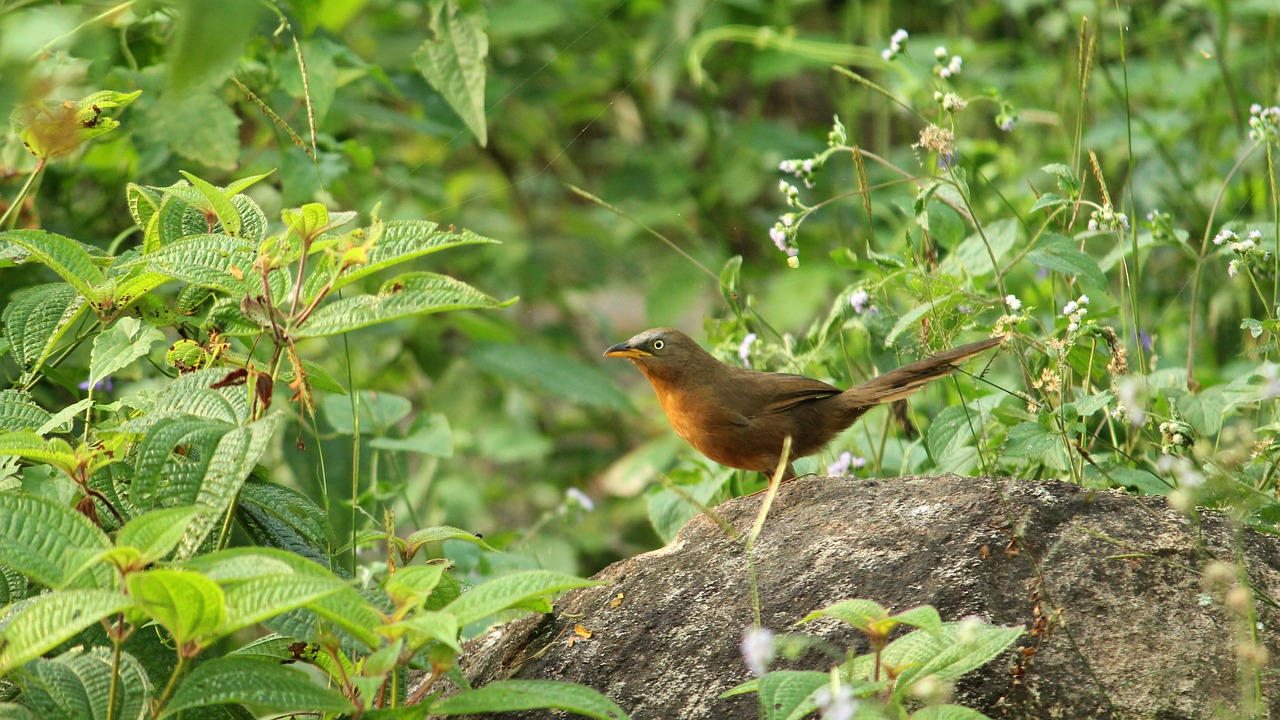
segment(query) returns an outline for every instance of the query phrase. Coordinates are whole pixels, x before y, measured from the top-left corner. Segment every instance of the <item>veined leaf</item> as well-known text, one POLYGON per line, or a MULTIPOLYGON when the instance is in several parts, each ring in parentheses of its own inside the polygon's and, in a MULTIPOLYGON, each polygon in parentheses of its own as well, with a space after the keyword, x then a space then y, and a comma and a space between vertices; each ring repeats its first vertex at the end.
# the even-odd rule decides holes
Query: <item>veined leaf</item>
POLYGON ((163 194, 156 189, 134 183, 128 183, 126 187, 126 200, 131 215, 137 227, 145 234, 159 211, 163 198, 163 194))
POLYGON ((137 516, 127 522, 117 537, 116 545, 136 548, 139 552, 141 562, 148 564, 163 558, 173 550, 181 539, 186 527, 200 514, 207 511, 190 505, 149 511, 137 516))
POLYGON ((0 434, 0 455, 13 455, 29 461, 52 465, 68 473, 75 470, 78 460, 76 450, 66 441, 60 438, 45 438, 30 429, 0 434))
POLYGON ((222 226, 222 230, 228 235, 239 237, 241 226, 241 216, 228 197, 233 193, 226 193, 210 183, 186 171, 179 171, 204 198, 207 208, 215 214, 222 226))
POLYGON ((122 720, 144 720, 147 714, 152 688, 149 678, 139 662, 127 652, 120 652, 117 677, 113 677, 113 668, 117 667, 111 648, 100 646, 85 651, 77 647, 52 659, 38 658, 22 667, 13 677, 23 691, 24 699, 45 718, 118 718, 122 720), (115 707, 109 707, 114 679, 115 707))
MULTIPOLYGON (((498 241, 477 235, 467 230, 445 230, 432 221, 390 221, 383 223, 381 233, 363 263, 346 269, 334 282, 332 289, 338 289, 372 274, 421 256, 464 245, 494 244, 498 241)), ((304 296, 312 299, 333 272, 334 263, 338 261, 334 254, 324 254, 318 260, 307 278, 304 296)), ((360 240, 349 234, 340 241, 356 244, 360 240)), ((369 233, 370 229, 364 229, 364 233, 369 233)))
POLYGON ((327 566, 331 544, 327 517, 323 510, 308 497, 288 487, 250 477, 243 486, 236 508, 236 518, 257 544, 289 551, 327 566))
POLYGON ((924 708, 912 714, 909 720, 990 720, 989 716, 978 711, 964 706, 949 704, 943 704, 924 708))
POLYGON ((1079 243, 1052 233, 1042 236, 1036 247, 1027 253, 1025 261, 1037 266, 1072 276, 1076 276, 1089 287, 1104 290, 1107 286, 1105 277, 1094 259, 1079 249, 1079 243))
POLYGON ((226 619, 225 597, 221 588, 211 580, 196 572, 164 568, 158 568, 131 574, 126 578, 130 594, 137 602, 140 609, 169 631, 180 646, 196 641, 214 638, 226 619))
POLYGON ((815 690, 831 682, 830 674, 824 672, 804 671, 774 671, 767 673, 760 678, 758 691, 762 705, 766 710, 766 717, 772 720, 785 720, 795 715, 796 711, 809 700, 810 712, 817 706, 810 700, 815 690))
POLYGON ((198 286, 214 289, 227 294, 239 296, 252 292, 246 279, 254 273, 253 266, 257 256, 257 246, 248 240, 227 235, 204 234, 191 236, 165 245, 147 256, 148 267, 155 272, 198 286))
POLYGON ((421 529, 413 533, 406 539, 407 549, 407 555, 412 556, 424 545, 431 542, 439 542, 452 539, 461 540, 472 543, 491 551, 496 552, 496 550, 474 534, 457 528, 445 526, 440 526, 421 529))
POLYGON ((351 712, 354 708, 339 692, 315 684, 304 672, 273 662, 266 662, 248 657, 226 656, 199 665, 184 679, 160 717, 169 717, 180 711, 199 707, 237 703, 250 704, 262 711, 274 715, 295 712, 351 712))
POLYGON ((443 608, 457 617, 460 627, 481 620, 501 610, 515 606, 523 601, 557 591, 598 585, 602 583, 552 571, 537 570, 521 572, 487 581, 473 588, 443 608))
POLYGON ((425 646, 432 641, 440 642, 458 653, 463 652, 458 637, 460 628, 455 617, 451 613, 436 611, 421 611, 402 621, 382 626, 379 630, 382 634, 392 639, 404 637, 409 647, 415 651, 425 646))
POLYGON ((482 147, 487 144, 487 128, 484 109, 485 59, 488 53, 488 40, 485 31, 487 20, 483 7, 478 5, 470 6, 465 11, 449 0, 435 0, 429 4, 431 38, 424 42, 414 53, 414 61, 422 75, 445 99, 476 137, 482 147))
POLYGON ((55 648, 101 620, 134 606, 134 599, 119 592, 91 589, 74 589, 44 595, 11 607, 0 635, 0 676, 4 676, 16 668, 55 648))
POLYGON ((334 335, 389 321, 416 315, 463 309, 486 309, 506 307, 514 303, 517 298, 499 301, 463 282, 446 276, 430 273, 412 273, 387 281, 377 295, 366 295, 340 299, 323 306, 312 315, 304 325, 294 330, 293 335, 298 338, 334 335))
POLYGON ((83 296, 79 295, 72 286, 62 283, 53 283, 33 286, 16 292, 3 312, 4 334, 9 342, 14 358, 25 372, 31 372, 42 366, 64 334, 88 306, 83 296))
POLYGON ((109 281, 109 297, 114 308, 117 313, 132 307, 135 302, 141 301, 152 291, 170 280, 166 275, 148 270, 144 263, 135 266, 122 276, 112 277, 109 281))
POLYGON ((226 617, 214 636, 220 637, 310 603, 343 590, 347 585, 336 576, 318 574, 304 575, 290 574, 265 575, 227 585, 224 589, 226 604, 226 617))
POLYGON ((100 555, 111 548, 111 543, 103 532, 87 518, 70 507, 38 496, 0 492, 0 561, 50 588, 81 587, 110 588, 114 577, 109 568, 100 564, 94 567, 100 555))
POLYGON ((610 699, 591 688, 575 683, 539 680, 500 680, 438 700, 430 706, 429 714, 450 715, 462 715, 542 709, 558 709, 601 720, 625 720, 630 716, 610 699))
POLYGON ((137 318, 124 317, 95 338, 90 359, 90 372, 89 379, 90 387, 95 386, 106 377, 117 372, 148 353, 154 343, 165 340, 161 330, 141 323, 137 318))
POLYGON ((860 630, 866 631, 872 628, 874 624, 889 617, 888 610, 881 605, 873 601, 864 599, 854 599, 836 603, 825 608, 810 613, 803 618, 800 623, 808 622, 821 617, 830 617, 838 619, 860 630))
POLYGON ((0 232, 0 241, 7 241, 26 249, 34 259, 49 267, 86 299, 95 304, 101 300, 105 278, 103 272, 81 244, 69 238, 41 230, 24 229, 0 232))
POLYGON ((0 431, 13 431, 27 429, 35 430, 43 425, 53 416, 37 405, 29 392, 25 390, 13 389, 0 390, 0 431))

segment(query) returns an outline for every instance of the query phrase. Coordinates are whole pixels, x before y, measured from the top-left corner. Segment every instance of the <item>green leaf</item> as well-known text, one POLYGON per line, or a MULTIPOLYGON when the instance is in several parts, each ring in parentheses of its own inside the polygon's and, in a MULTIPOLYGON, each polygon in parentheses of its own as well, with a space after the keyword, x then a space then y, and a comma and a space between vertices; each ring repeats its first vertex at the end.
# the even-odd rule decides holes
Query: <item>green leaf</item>
POLYGON ((11 115, 11 122, 14 132, 18 134, 23 144, 33 155, 44 160, 68 154, 90 140, 116 129, 120 124, 118 120, 103 114, 103 110, 127 106, 141 94, 140 90, 128 94, 111 91, 100 91, 74 102, 37 101, 20 108, 11 115))
POLYGON ((1049 430, 1035 422, 1024 422, 1010 429, 1002 449, 1006 458, 1019 459, 1032 464, 1041 464, 1054 470, 1063 471, 1068 470, 1068 458, 1064 448, 1062 436, 1049 430))
POLYGON ((998 265, 1018 241, 1019 225, 1015 217, 992 222, 981 234, 976 232, 963 241, 957 248, 940 263, 940 270, 945 273, 959 275, 963 271, 975 277, 983 277, 994 272, 993 259, 998 265))
POLYGON ((502 680, 438 700, 430 706, 429 714, 460 715, 542 709, 558 709, 601 720, 625 720, 629 716, 611 700, 593 689, 574 683, 539 680, 502 680))
MULTIPOLYGON (((360 242, 366 237, 377 237, 374 246, 367 253, 363 263, 346 268, 334 282, 330 290, 336 290, 377 272, 425 255, 460 246, 482 244, 497 244, 496 240, 480 236, 467 230, 441 229, 438 224, 428 221, 387 221, 377 230, 373 227, 354 231, 343 238, 352 243, 360 242)), ((332 274, 337 257, 327 254, 322 256, 308 277, 304 293, 308 299, 313 298, 332 274)))
MULTIPOLYGON (((360 433, 379 435, 386 433, 390 428, 408 416, 412 409, 412 404, 406 397, 386 392, 364 390, 359 392, 357 396, 360 418, 360 433)), ((353 397, 326 396, 321 399, 321 408, 325 418, 333 429, 340 434, 351 436, 355 434, 356 427, 352 411, 353 397)))
POLYGON ((70 284, 54 283, 33 286, 15 292, 3 312, 4 332, 14 359, 24 371, 29 373, 42 366, 65 333, 89 306, 70 284))
POLYGON ((141 323, 137 318, 123 317, 108 329, 98 335, 95 339, 90 359, 90 369, 89 382, 92 388, 106 377, 122 369, 148 353, 154 343, 165 340, 161 330, 141 323))
POLYGON ((1045 234, 1037 245, 1026 256, 1025 261, 1037 266, 1078 278, 1089 287, 1105 291, 1107 285, 1106 280, 1094 259, 1079 249, 1078 243, 1056 234, 1045 234))
MULTIPOLYGON (((104 719, 110 717, 125 720, 145 720, 152 689, 149 678, 136 658, 122 650, 117 666, 112 648, 99 646, 89 649, 75 648, 52 659, 37 658, 21 668, 12 677, 23 690, 24 699, 45 718, 81 718, 104 719), (115 706, 109 707, 114 682, 115 706)), ((0 710, 0 717, 9 717, 0 710)))
POLYGON ((463 540, 482 547, 487 550, 496 552, 496 550, 475 534, 457 528, 446 526, 441 526, 421 529, 411 534, 405 541, 408 547, 406 554, 411 557, 424 545, 431 542, 441 542, 447 540, 463 540))
POLYGON ((1053 193, 1043 193, 1036 201, 1030 211, 1031 213, 1044 209, 1054 208, 1070 204, 1071 200, 1062 197, 1053 193))
POLYGON ((1262 323, 1256 319, 1252 318, 1244 318, 1239 327, 1249 331, 1251 337, 1255 339, 1260 337, 1264 333, 1264 328, 1262 323))
POLYGON ((1054 176, 1057 180, 1059 189, 1065 192, 1072 197, 1078 196, 1080 189, 1080 183, 1073 170, 1067 165, 1059 163, 1052 163, 1041 167, 1042 171, 1054 176))
POLYGON ((415 419, 408 434, 404 438, 388 437, 378 437, 371 440, 369 446, 384 450, 421 453, 443 458, 453 457, 453 437, 447 418, 441 414, 434 414, 429 416, 420 416, 415 419))
POLYGON ((179 646, 213 637, 226 621, 225 597, 221 588, 211 580, 198 573, 184 570, 159 568, 132 573, 126 578, 130 593, 144 612, 169 631, 179 646))
POLYGON ((289 573, 264 575, 228 584, 223 590, 226 604, 225 620, 210 637, 221 637, 254 624, 259 623, 291 610, 308 605, 347 587, 337 576, 316 574, 305 575, 289 573))
POLYGON ((366 295, 340 299, 323 306, 292 334, 297 338, 315 337, 335 335, 397 319, 418 315, 462 309, 490 309, 506 307, 514 303, 518 298, 499 301, 456 279, 431 273, 411 273, 391 280, 384 284, 378 295, 366 295))
POLYGON ((235 193, 226 193, 210 183, 186 171, 179 171, 203 197, 207 203, 207 208, 215 214, 222 226, 222 231, 231 236, 240 236, 240 232, 242 220, 239 213, 230 200, 230 196, 235 193))
POLYGON ((28 391, 19 389, 5 389, 0 391, 0 431, 35 430, 41 427, 52 418, 52 415, 36 404, 34 399, 28 391))
POLYGON ((601 583, 554 571, 535 570, 521 572, 487 581, 473 588, 443 608, 457 617, 460 627, 481 620, 500 611, 514 606, 526 600, 561 590, 599 585, 601 583))
POLYGON ((0 232, 0 241, 7 241, 28 251, 32 258, 49 267, 86 299, 95 304, 101 299, 105 278, 103 272, 80 243, 66 237, 41 230, 25 229, 0 232))
POLYGON ((1105 390, 1079 399, 1067 405, 1065 409, 1079 417, 1089 417, 1108 406, 1115 399, 1110 390, 1105 390))
POLYGON ((199 707, 237 703, 253 705, 260 712, 276 715, 280 714, 325 712, 346 713, 355 709, 338 691, 318 686, 302 671, 273 662, 266 662, 248 657, 226 656, 198 665, 182 682, 160 717, 169 717, 180 711, 199 707))
POLYGON ((55 648, 101 620, 134 606, 134 600, 119 592, 91 589, 74 589, 44 595, 10 607, 0 638, 0 676, 4 676, 16 668, 55 648))
POLYGON ((80 513, 65 505, 38 496, 0 492, 0 561, 50 588, 83 587, 110 588, 114 581, 111 569, 97 561, 112 545, 101 529, 80 513))
POLYGON ((431 564, 410 566, 401 568, 387 578, 383 588, 398 606, 406 604, 420 605, 431 593, 440 582, 448 566, 444 563, 437 562, 431 564))
POLYGON ((905 696, 917 680, 929 676, 942 681, 952 681, 992 660, 1025 633, 1018 627, 1008 628, 970 621, 944 623, 941 639, 918 630, 888 644, 882 654, 882 661, 899 668, 906 668, 899 676, 895 694, 905 696))
POLYGON ((253 266, 257 256, 257 246, 250 241, 225 235, 204 234, 189 236, 169 244, 146 256, 149 268, 154 272, 195 285, 238 296, 246 294, 251 290, 245 278, 254 272, 253 266))
POLYGON ((149 511, 133 518, 121 529, 116 541, 117 546, 135 548, 139 551, 141 563, 148 564, 164 558, 177 546, 189 524, 193 522, 197 516, 206 511, 200 508, 191 506, 180 506, 171 508, 149 511))
POLYGON ((805 623, 823 617, 831 617, 842 621, 864 632, 870 630, 874 624, 889 617, 888 610, 881 605, 873 601, 864 599, 854 599, 836 603, 825 608, 811 612, 797 623, 805 623))
MULTIPOLYGON (((830 684, 832 678, 828 673, 805 671, 772 671, 760 677, 758 691, 767 720, 785 720, 795 715, 797 710, 801 708, 819 687, 830 684)), ((809 701, 810 710, 816 709, 816 705, 809 701)))
POLYGON ((434 611, 421 611, 402 621, 384 625, 380 630, 383 634, 393 638, 405 636, 409 647, 415 651, 423 647, 430 641, 435 641, 447 646, 457 653, 463 652, 458 639, 459 629, 457 620, 451 613, 434 611))
POLYGON ((561 354, 549 352, 528 344, 478 343, 467 355, 468 360, 481 369, 539 391, 585 405, 626 410, 634 409, 630 402, 607 375, 596 366, 586 364, 561 354))
POLYGON ((928 605, 922 605, 891 615, 890 619, 922 629, 939 639, 942 637, 942 621, 936 609, 928 605))
POLYGON ((485 58, 488 53, 488 40, 485 30, 487 20, 483 6, 473 3, 465 11, 450 0, 432 0, 429 5, 431 38, 424 42, 414 53, 414 62, 424 77, 443 97, 466 124, 482 146, 487 144, 484 97, 485 81, 485 58))
POLYGON ((651 490, 646 499, 648 516, 651 524, 662 539, 669 542, 690 519, 699 512, 697 505, 689 501, 685 496, 706 506, 724 486, 728 473, 712 475, 695 483, 676 485, 680 493, 665 487, 656 487, 651 490))
POLYGON ((257 544, 289 551, 324 565, 328 564, 331 545, 328 518, 323 509, 304 494, 280 484, 256 479, 251 476, 243 486, 236 508, 236 518, 257 544))

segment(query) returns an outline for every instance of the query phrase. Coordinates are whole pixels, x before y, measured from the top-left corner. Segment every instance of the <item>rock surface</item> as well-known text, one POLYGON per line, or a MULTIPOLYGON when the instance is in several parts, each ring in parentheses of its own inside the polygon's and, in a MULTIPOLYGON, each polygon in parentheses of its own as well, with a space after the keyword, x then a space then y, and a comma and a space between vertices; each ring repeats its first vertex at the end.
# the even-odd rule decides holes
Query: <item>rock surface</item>
MULTIPOLYGON (((936 606, 945 621, 969 617, 1030 630, 1041 615, 1047 618, 1046 632, 1029 634, 998 658, 956 684, 953 700, 998 718, 1157 718, 1171 720, 1218 717, 1217 710, 1237 718, 1243 692, 1254 687, 1253 667, 1242 661, 1241 645, 1255 634, 1270 659, 1261 662, 1262 716, 1280 717, 1280 613, 1268 598, 1280 598, 1280 541, 1239 528, 1213 512, 1201 511, 1198 526, 1157 498, 1094 490, 1060 482, 1020 482, 1011 479, 909 476, 895 479, 804 478, 782 486, 754 550, 763 625, 779 632, 811 611, 848 598, 872 599, 895 611, 925 603, 936 606), (1236 584, 1228 567, 1214 564, 1241 556, 1253 597, 1236 584)), ((502 677, 580 681, 615 700, 637 720, 715 720, 758 717, 755 694, 721 699, 719 695, 750 677, 738 650, 743 630, 753 623, 749 565, 741 542, 730 540, 718 524, 699 514, 664 548, 611 565, 595 577, 608 584, 572 592, 557 601, 554 615, 529 617, 494 630, 469 646, 463 671, 476 686, 502 677), (590 631, 589 640, 576 636, 575 625, 590 631)), ((755 520, 764 494, 729 501, 715 509, 717 515, 745 534, 755 520)), ((864 643, 848 625, 824 618, 799 628, 842 649, 864 643)), ((776 667, 828 670, 831 657, 812 652, 776 667)), ((1242 653, 1245 658, 1262 658, 1256 645, 1242 653)), ((549 717, 547 712, 500 717, 549 717)))

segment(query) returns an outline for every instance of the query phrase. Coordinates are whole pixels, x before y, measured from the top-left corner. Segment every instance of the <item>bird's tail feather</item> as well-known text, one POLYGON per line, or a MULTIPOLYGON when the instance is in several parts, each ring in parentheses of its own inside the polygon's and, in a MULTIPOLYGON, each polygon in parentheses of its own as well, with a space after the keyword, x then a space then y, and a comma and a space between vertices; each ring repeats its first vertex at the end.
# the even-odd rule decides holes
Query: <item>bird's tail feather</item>
POLYGON ((853 406, 868 407, 876 404, 895 401, 907 397, 931 381, 951 374, 964 361, 1004 342, 1008 336, 998 336, 961 346, 923 359, 882 374, 847 391, 845 395, 853 406))

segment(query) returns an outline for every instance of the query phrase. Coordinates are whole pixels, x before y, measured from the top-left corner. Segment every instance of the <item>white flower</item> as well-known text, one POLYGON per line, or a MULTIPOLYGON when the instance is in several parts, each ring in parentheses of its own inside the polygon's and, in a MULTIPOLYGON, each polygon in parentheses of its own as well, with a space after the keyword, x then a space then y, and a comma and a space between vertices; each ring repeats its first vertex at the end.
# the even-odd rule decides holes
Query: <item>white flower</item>
POLYGON ((570 487, 565 490, 566 500, 576 504, 589 513, 594 510, 594 502, 590 497, 576 487, 570 487))
POLYGON ((1081 295, 1076 302, 1080 305, 1088 305, 1090 301, 1089 297, 1086 295, 1081 295))
POLYGON ((947 49, 943 46, 937 46, 934 51, 934 55, 936 59, 941 60, 945 59, 947 55, 947 49))
POLYGON ((1011 293, 1004 298, 1005 303, 1011 310, 1016 311, 1022 309, 1022 304, 1021 300, 1011 293))
POLYGON ((740 648, 745 663, 752 674, 758 677, 766 673, 769 665, 775 657, 775 652, 773 643, 774 633, 766 627, 751 627, 744 630, 740 648))
POLYGON ((864 289, 859 289, 851 293, 849 300, 851 306, 855 313, 862 314, 867 308, 869 299, 869 295, 864 289))
POLYGON ((881 56, 883 60, 888 61, 892 59, 894 55, 892 49, 886 49, 881 52, 881 56))
POLYGON ((743 340, 739 347, 738 352, 740 358, 745 366, 750 367, 749 356, 750 348, 757 338, 756 333, 748 333, 743 340))
POLYGON ((1062 308, 1062 316, 1069 316, 1075 313, 1079 308, 1079 307, 1076 301, 1070 301, 1062 308))
POLYGON ((851 687, 842 683, 833 695, 830 685, 825 685, 818 688, 814 695, 814 703, 820 708, 822 720, 851 720, 858 708, 860 701, 854 698, 851 687))
POLYGON ((907 30, 900 28, 895 31, 891 37, 891 43, 901 44, 907 40, 909 36, 907 30))

